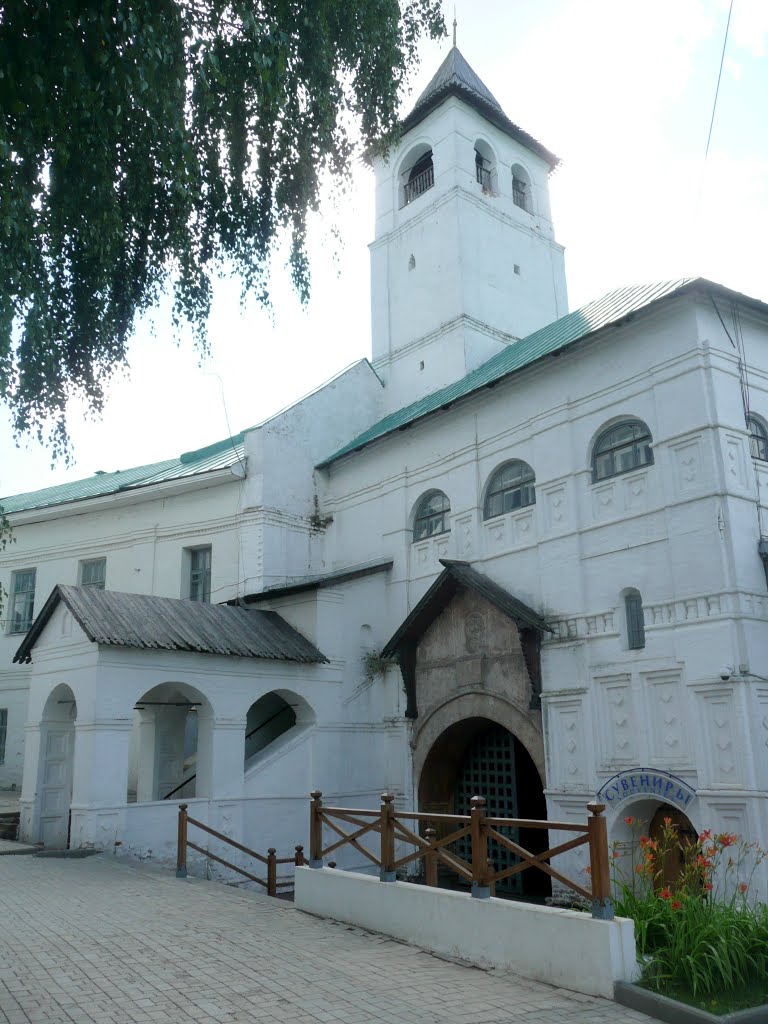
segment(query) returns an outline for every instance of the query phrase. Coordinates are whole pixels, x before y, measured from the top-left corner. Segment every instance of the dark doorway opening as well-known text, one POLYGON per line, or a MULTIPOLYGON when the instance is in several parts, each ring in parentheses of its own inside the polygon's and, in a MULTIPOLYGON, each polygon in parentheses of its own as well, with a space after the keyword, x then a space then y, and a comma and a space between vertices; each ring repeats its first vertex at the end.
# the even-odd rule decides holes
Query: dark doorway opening
MULTIPOLYGON (((437 740, 427 756, 419 786, 419 809, 424 812, 469 814, 471 798, 476 795, 485 797, 487 810, 490 816, 546 820, 546 802, 540 777, 532 759, 523 744, 508 730, 486 718, 471 718, 449 727, 437 740)), ((542 901, 551 891, 549 877, 539 870, 527 869, 498 884, 497 895, 542 901)), ((548 832, 544 829, 500 829, 533 854, 548 849, 548 832)), ((498 870, 510 867, 518 860, 508 849, 497 843, 490 843, 489 856, 498 870)), ((469 839, 461 839, 453 845, 454 852, 466 859, 470 858, 469 839)), ((464 883, 446 870, 441 872, 441 885, 461 887, 464 883)), ((442 828, 442 834, 454 829, 442 828)))

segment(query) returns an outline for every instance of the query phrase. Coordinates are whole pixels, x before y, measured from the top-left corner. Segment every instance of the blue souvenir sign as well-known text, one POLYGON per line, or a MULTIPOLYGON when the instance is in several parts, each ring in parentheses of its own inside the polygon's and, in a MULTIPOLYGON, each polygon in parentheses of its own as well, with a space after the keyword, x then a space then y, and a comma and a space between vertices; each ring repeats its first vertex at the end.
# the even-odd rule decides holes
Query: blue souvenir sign
POLYGON ((696 792, 685 781, 670 773, 659 769, 643 768, 636 768, 620 772, 607 781, 597 793, 598 800, 605 803, 608 808, 615 807, 627 800, 641 796, 655 797, 661 802, 672 804, 685 811, 696 797, 696 792))

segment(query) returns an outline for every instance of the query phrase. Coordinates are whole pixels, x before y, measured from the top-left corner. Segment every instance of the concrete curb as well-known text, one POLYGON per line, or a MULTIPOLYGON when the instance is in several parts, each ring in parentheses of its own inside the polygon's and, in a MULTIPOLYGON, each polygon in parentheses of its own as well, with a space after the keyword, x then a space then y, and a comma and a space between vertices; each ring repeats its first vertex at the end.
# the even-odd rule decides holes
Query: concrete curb
POLYGON ((80 859, 102 853, 102 850, 90 849, 54 850, 39 850, 34 854, 36 857, 66 859, 80 859))
POLYGON ((627 1007, 644 1013, 668 1024, 764 1024, 768 1019, 768 1004, 723 1015, 716 1015, 685 1004, 627 982, 615 982, 614 997, 616 1002, 627 1007))

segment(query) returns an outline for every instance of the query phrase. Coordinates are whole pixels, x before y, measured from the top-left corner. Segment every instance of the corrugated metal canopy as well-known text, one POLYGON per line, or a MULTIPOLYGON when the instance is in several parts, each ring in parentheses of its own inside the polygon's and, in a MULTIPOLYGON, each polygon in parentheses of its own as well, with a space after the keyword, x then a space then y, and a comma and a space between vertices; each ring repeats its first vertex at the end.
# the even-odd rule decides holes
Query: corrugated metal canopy
POLYGON ((59 603, 63 601, 90 641, 99 644, 145 649, 169 650, 308 663, 322 663, 328 660, 321 652, 276 612, 250 609, 185 600, 70 586, 56 585, 14 657, 14 662, 29 662, 36 642, 59 603))
POLYGON ((404 429, 416 421, 482 389, 490 386, 544 357, 559 351, 600 329, 610 325, 700 279, 681 279, 642 286, 617 289, 524 338, 511 344, 501 352, 464 377, 385 417, 315 467, 321 470, 343 456, 360 449, 394 431, 404 429))

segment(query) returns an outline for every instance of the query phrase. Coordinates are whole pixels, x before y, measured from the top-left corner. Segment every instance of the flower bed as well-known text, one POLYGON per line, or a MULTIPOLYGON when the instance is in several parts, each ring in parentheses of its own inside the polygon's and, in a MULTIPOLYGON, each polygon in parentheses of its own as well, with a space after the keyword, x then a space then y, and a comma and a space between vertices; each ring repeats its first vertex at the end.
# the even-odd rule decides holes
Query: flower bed
POLYGON ((682 840, 670 818, 664 819, 663 834, 656 840, 640 833, 640 824, 632 817, 624 819, 636 832, 638 842, 631 844, 631 871, 620 868, 620 845, 614 846, 616 913, 634 919, 638 958, 644 967, 640 984, 647 989, 713 1013, 724 1013, 768 1002, 768 906, 750 901, 750 888, 756 869, 768 854, 755 843, 747 843, 734 834, 705 831, 694 840, 682 840), (677 866, 675 879, 670 879, 669 865, 674 857, 677 866))

